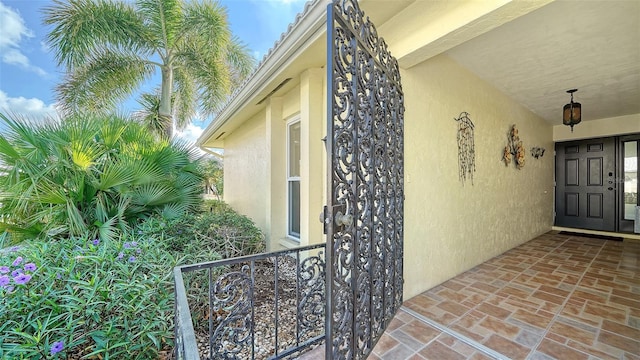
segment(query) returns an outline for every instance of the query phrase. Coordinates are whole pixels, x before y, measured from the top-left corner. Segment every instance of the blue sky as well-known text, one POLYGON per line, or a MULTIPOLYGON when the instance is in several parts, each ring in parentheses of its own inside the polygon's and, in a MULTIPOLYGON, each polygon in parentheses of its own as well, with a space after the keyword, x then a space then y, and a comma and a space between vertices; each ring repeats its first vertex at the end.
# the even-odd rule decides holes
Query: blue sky
MULTIPOLYGON (((52 55, 45 45, 44 40, 49 29, 42 25, 42 13, 41 9, 52 4, 50 0, 0 0, 0 112, 10 112, 21 113, 36 118, 55 113, 55 95, 53 90, 62 77, 62 70, 57 68, 52 55)), ((228 17, 233 33, 246 43, 256 58, 260 60, 303 8, 306 0, 218 0, 227 7, 228 17)), ((209 121, 205 119, 186 129, 182 136, 194 141, 209 121)), ((135 101, 129 101, 125 107, 126 111, 134 110, 135 101)), ((147 86, 152 89, 155 84, 147 86)))

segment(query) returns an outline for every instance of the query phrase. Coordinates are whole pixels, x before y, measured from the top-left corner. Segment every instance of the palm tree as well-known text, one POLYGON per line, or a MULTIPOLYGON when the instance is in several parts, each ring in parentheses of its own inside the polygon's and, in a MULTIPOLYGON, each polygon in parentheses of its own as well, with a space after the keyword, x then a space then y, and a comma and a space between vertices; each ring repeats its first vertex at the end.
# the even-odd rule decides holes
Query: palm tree
MULTIPOLYGON (((172 118, 164 116, 160 114, 160 105, 161 97, 159 92, 154 93, 145 93, 141 94, 138 103, 142 108, 132 114, 132 118, 138 121, 152 133, 161 137, 168 134, 167 129, 172 126, 172 118)), ((174 101, 174 97, 171 98, 172 102, 174 101)))
POLYGON ((96 116, 78 115, 59 121, 33 121, 20 117, 12 118, 0 113, 0 123, 5 129, 0 135, 0 215, 0 232, 10 232, 14 242, 24 238, 42 237, 97 236, 101 238, 114 238, 143 219, 155 214, 172 219, 199 208, 204 178, 194 149, 186 144, 155 137, 141 124, 116 116, 96 116))
MULTIPOLYGON (((208 116, 216 111, 230 92, 253 69, 254 61, 243 44, 230 32, 224 7, 211 0, 196 1, 172 0, 137 0, 133 2, 122 0, 54 0, 54 4, 44 9, 44 23, 53 27, 46 40, 55 51, 56 62, 67 69, 68 76, 56 89, 59 102, 66 113, 89 111, 93 113, 109 111, 136 91, 144 81, 149 80, 158 69, 161 75, 159 111, 160 118, 174 122, 178 130, 187 126, 198 109, 201 115, 208 116)), ((164 130, 168 137, 172 135, 173 127, 165 124, 164 130)))

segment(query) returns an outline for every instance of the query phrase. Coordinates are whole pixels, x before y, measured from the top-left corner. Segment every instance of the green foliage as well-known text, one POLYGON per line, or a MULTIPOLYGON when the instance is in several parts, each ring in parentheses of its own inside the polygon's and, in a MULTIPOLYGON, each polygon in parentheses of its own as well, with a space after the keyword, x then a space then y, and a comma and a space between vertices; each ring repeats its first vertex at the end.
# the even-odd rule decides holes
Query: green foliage
POLYGON ((0 359, 63 359, 72 354, 76 357, 112 359, 157 359, 159 351, 172 347, 173 288, 170 268, 179 261, 154 241, 129 236, 119 240, 100 240, 88 238, 72 238, 62 242, 28 242, 12 248, 0 250, 0 347, 0 359), (22 271, 25 276, 18 278, 17 270, 22 271))
POLYGON ((210 157, 203 158, 201 162, 200 162, 203 175, 205 179, 205 183, 208 188, 212 189, 216 196, 218 200, 220 200, 220 196, 223 192, 224 175, 222 166, 218 160, 212 156, 208 156, 210 157))
POLYGON ((172 251, 186 254, 190 254, 189 262, 209 261, 218 258, 228 258, 258 253, 265 250, 264 236, 250 219, 236 212, 224 202, 213 200, 205 203, 203 212, 198 214, 189 214, 173 220, 150 219, 140 226, 141 236, 159 238, 172 251))
POLYGON ((176 128, 181 129, 187 126, 197 111, 206 117, 217 111, 231 90, 243 80, 253 68, 254 60, 242 43, 231 34, 227 21, 226 10, 215 1, 153 0, 59 0, 44 9, 44 22, 52 27, 47 39, 48 44, 54 49, 57 63, 67 69, 66 81, 56 88, 58 101, 66 112, 87 111, 113 111, 115 106, 126 99, 158 70, 162 75, 157 106, 147 98, 142 100, 144 111, 155 111, 158 116, 143 117, 156 122, 151 127, 170 136, 172 132, 171 119, 175 121, 176 128))
POLYGON ((0 178, 0 230, 9 232, 14 242, 27 238, 86 236, 113 240, 143 219, 156 213, 174 219, 198 207, 201 201, 203 179, 193 149, 182 143, 158 140, 141 125, 116 116, 96 116, 77 115, 60 122, 53 121, 34 123, 22 118, 13 119, 1 114, 0 118, 9 129, 0 136, 0 162, 3 168, 0 178))
MULTIPOLYGON (((77 358, 128 359, 161 359, 159 352, 170 350, 173 345, 173 282, 171 269, 177 265, 221 259, 219 253, 230 250, 225 244, 230 241, 237 246, 248 246, 237 254, 243 255, 264 250, 264 237, 249 219, 236 213, 227 204, 213 200, 203 206, 206 211, 169 220, 154 215, 118 238, 73 237, 60 242, 51 239, 30 241, 8 248, 0 249, 0 350, 0 359, 54 359, 77 358), (20 277, 19 270, 25 275, 20 277)), ((207 274, 202 272, 185 275, 194 322, 198 326, 207 326, 207 274)), ((4 239, 0 235, 0 246, 4 239)))

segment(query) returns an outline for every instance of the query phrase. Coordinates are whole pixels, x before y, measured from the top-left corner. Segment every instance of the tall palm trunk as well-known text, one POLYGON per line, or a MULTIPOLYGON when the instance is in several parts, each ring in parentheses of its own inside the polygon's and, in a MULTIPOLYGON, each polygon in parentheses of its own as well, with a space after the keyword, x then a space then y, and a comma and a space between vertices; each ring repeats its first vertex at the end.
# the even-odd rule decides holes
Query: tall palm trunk
POLYGON ((173 90, 173 68, 170 66, 164 66, 161 71, 162 75, 161 84, 161 95, 159 109, 159 115, 165 123, 165 133, 168 139, 171 139, 173 135, 173 118, 171 101, 173 90))

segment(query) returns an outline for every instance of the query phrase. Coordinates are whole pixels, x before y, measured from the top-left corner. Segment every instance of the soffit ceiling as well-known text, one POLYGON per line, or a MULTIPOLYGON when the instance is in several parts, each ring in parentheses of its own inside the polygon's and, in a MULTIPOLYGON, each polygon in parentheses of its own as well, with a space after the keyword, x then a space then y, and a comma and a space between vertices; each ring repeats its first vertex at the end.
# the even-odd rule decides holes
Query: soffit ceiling
POLYGON ((561 124, 562 107, 571 99, 565 90, 575 88, 580 89, 574 96, 575 101, 581 103, 583 121, 640 113, 640 0, 623 1, 556 1, 550 4, 451 49, 446 53, 456 61, 515 100, 552 124, 561 124))

